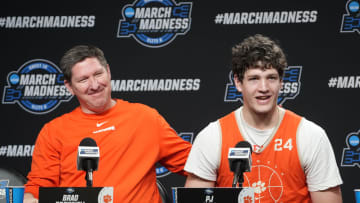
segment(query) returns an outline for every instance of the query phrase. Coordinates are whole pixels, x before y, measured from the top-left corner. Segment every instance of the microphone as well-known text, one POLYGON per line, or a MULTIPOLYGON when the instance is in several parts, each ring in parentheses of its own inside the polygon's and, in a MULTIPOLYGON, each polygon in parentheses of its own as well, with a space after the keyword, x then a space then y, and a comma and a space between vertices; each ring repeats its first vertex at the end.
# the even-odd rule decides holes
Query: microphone
POLYGON ((235 147, 236 148, 229 148, 228 157, 230 168, 233 173, 234 171, 234 177, 232 185, 232 187, 236 187, 237 183, 239 182, 241 188, 243 181, 243 172, 250 172, 251 170, 252 161, 251 156, 252 152, 252 148, 250 143, 246 141, 242 141, 238 143, 237 143, 235 147))
POLYGON ((85 179, 87 183, 87 187, 92 187, 93 177, 93 176, 92 172, 97 170, 98 169, 99 157, 100 157, 99 148, 96 143, 94 139, 87 137, 82 140, 78 148, 77 163, 77 170, 82 170, 86 171, 86 174, 85 179))

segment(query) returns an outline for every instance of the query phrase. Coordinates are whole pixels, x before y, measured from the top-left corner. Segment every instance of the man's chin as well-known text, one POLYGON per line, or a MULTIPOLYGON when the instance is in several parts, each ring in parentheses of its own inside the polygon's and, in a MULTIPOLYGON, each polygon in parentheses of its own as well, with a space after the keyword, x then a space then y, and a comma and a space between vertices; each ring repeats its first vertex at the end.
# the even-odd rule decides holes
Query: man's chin
POLYGON ((261 107, 257 107, 259 108, 254 109, 256 114, 263 115, 269 114, 272 110, 273 108, 266 106, 267 107, 263 106, 261 107))
POLYGON ((97 101, 99 102, 93 101, 90 103, 88 103, 88 106, 89 110, 93 111, 94 112, 100 112, 104 111, 107 107, 106 102, 102 101, 97 101))

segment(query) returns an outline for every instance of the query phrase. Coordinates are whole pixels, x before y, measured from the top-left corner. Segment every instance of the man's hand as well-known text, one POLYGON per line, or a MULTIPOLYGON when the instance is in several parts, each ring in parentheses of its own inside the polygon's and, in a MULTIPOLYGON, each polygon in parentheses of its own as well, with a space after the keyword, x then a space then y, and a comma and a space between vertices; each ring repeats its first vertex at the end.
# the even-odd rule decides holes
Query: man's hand
POLYGON ((38 199, 37 199, 30 193, 25 193, 24 195, 24 199, 23 203, 38 203, 38 199))

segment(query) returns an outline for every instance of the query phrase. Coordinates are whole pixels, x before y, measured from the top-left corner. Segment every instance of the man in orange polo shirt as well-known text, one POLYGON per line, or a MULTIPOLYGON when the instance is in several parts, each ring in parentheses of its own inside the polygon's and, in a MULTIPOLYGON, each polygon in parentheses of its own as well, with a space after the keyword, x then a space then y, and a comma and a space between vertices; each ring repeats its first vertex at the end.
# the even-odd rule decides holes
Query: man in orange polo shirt
POLYGON ((277 105, 278 94, 282 86, 282 78, 287 64, 285 55, 279 45, 267 37, 258 34, 249 37, 232 49, 232 69, 237 90, 242 93, 243 101, 243 106, 216 121, 211 123, 198 134, 196 138, 184 169, 189 173, 186 182, 185 187, 231 187, 234 175, 230 170, 227 156, 229 148, 235 147, 238 142, 246 140, 251 144, 253 149, 252 158, 252 167, 251 172, 245 172, 243 186, 254 188, 255 202, 290 202, 337 203, 342 202, 340 186, 342 182, 331 145, 324 130, 314 123, 296 114, 277 105))
POLYGON ((98 47, 81 45, 68 50, 61 60, 60 66, 64 75, 64 81, 67 88, 78 99, 80 106, 71 112, 58 117, 44 125, 37 138, 33 154, 31 170, 28 175, 28 181, 26 185, 24 199, 24 203, 38 202, 38 193, 39 187, 86 187, 85 171, 78 171, 76 167, 77 149, 80 143, 86 136, 95 140, 101 152, 98 168, 93 174, 93 187, 114 186, 114 197, 113 202, 117 203, 136 202, 152 202, 161 203, 161 198, 157 187, 155 164, 159 162, 173 172, 185 174, 183 169, 192 144, 181 139, 160 114, 154 109, 142 104, 129 102, 111 97, 111 78, 110 69, 102 51, 98 47))

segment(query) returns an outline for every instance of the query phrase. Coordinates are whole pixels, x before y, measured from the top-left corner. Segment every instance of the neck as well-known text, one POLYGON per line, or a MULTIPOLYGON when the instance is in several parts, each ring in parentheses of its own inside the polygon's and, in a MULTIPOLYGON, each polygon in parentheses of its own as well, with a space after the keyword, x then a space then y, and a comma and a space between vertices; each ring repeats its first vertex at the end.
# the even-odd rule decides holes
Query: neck
POLYGON ((264 130, 272 128, 276 126, 280 118, 279 108, 276 106, 269 112, 265 113, 260 113, 253 111, 250 109, 244 107, 242 111, 243 119, 244 119, 246 123, 255 128, 260 130, 264 130))
POLYGON ((116 100, 112 99, 111 99, 108 105, 107 105, 102 108, 96 109, 92 109, 84 108, 83 105, 80 105, 81 108, 84 113, 89 114, 101 114, 112 108, 116 104, 116 100))

